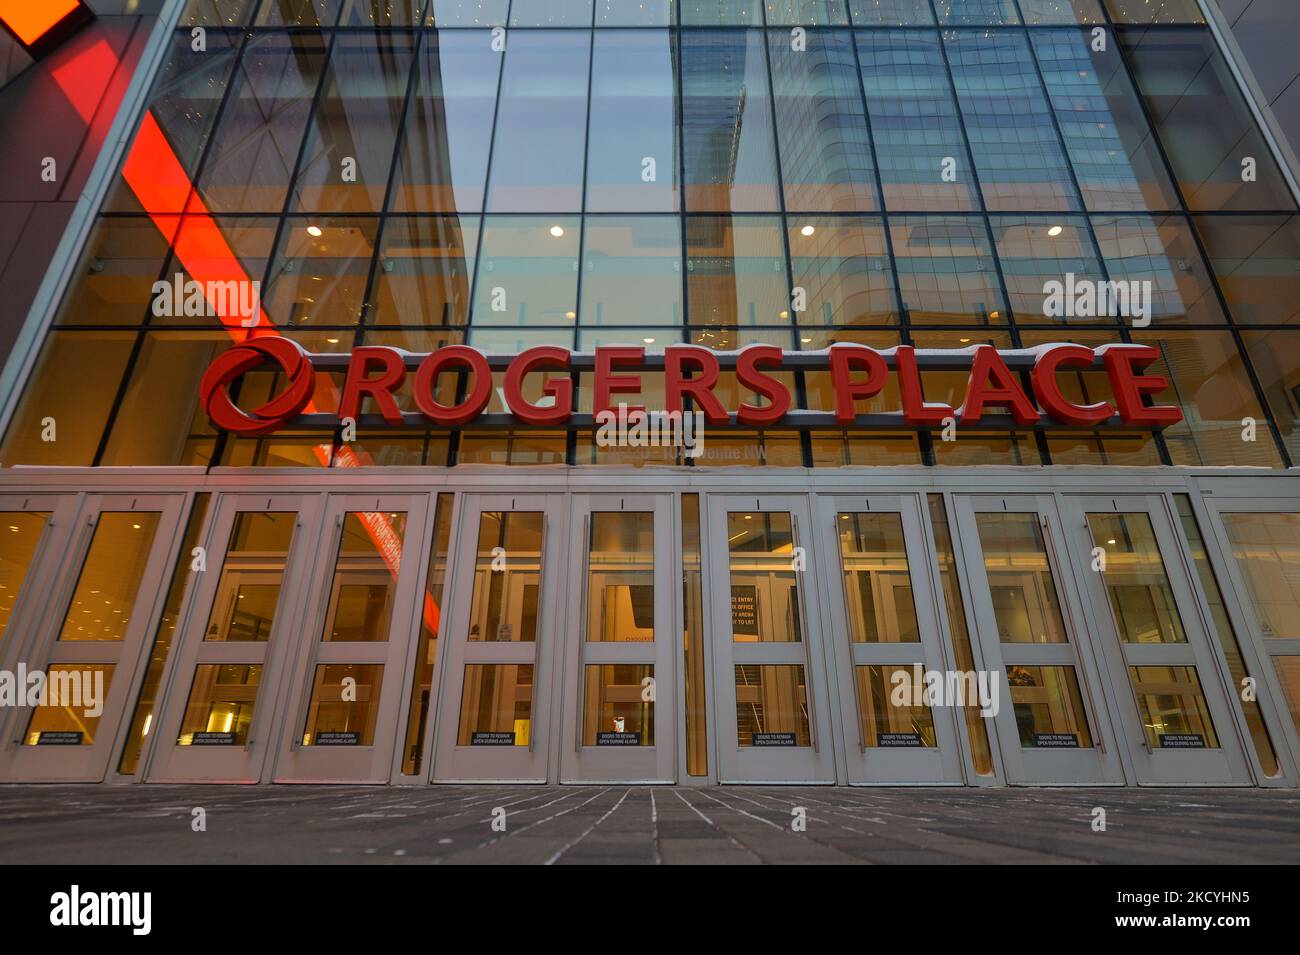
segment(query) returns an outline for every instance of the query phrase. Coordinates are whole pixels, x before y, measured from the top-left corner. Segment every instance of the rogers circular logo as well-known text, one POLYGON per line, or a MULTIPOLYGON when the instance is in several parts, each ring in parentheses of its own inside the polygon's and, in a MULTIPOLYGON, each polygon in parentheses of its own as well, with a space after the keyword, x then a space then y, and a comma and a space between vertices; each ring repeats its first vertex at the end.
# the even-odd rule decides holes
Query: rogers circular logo
POLYGON ((307 354, 295 341, 279 336, 268 336, 237 344, 216 358, 204 374, 200 386, 200 398, 207 415, 215 426, 226 431, 250 436, 270 433, 303 412, 314 395, 315 373, 307 354), (230 394, 230 385, 247 372, 269 361, 277 365, 288 380, 288 386, 283 392, 250 413, 237 406, 230 394))

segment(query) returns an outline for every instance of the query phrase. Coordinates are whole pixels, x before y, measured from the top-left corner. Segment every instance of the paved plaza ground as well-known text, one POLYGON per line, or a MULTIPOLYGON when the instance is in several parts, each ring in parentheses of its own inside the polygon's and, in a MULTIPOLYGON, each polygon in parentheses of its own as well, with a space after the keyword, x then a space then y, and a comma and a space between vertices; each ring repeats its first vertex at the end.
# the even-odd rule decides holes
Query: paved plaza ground
POLYGON ((1300 793, 1290 790, 1226 789, 859 789, 800 787, 590 787, 433 786, 420 788, 337 786, 0 786, 0 864, 47 863, 720 863, 1300 863, 1300 793), (1106 832, 1092 828, 1097 806, 1106 811, 1106 832), (202 807, 207 831, 193 831, 194 809, 202 807), (802 815, 804 831, 792 829, 802 815))

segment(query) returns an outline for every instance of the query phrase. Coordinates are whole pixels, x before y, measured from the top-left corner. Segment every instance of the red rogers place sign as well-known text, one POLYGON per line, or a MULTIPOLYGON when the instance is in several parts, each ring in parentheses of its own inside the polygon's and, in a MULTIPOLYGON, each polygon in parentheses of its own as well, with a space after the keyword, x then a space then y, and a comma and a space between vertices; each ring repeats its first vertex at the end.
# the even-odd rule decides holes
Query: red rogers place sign
POLYGON ((662 374, 665 413, 697 410, 711 426, 932 430, 954 424, 958 427, 1158 430, 1182 421, 1180 409, 1152 401, 1168 384, 1163 376, 1142 373, 1161 356, 1154 346, 1120 343, 1093 348, 1075 344, 1047 344, 1032 348, 1001 350, 985 344, 957 350, 919 349, 903 345, 883 350, 839 342, 822 351, 795 352, 760 344, 725 353, 682 343, 648 355, 640 346, 611 346, 580 354, 558 346, 538 346, 514 355, 489 355, 469 346, 453 344, 422 355, 384 346, 360 346, 346 353, 310 354, 288 338, 268 334, 238 344, 216 358, 201 380, 200 401, 215 427, 238 434, 259 435, 283 429, 332 431, 349 418, 359 427, 592 427, 602 415, 618 412, 618 396, 642 392, 645 374, 662 374), (774 372, 829 372, 834 399, 833 412, 793 410, 790 389, 774 372), (248 410, 238 407, 230 387, 245 374, 269 366, 283 376, 282 390, 260 407, 248 410), (1113 399, 1082 405, 1073 402, 1060 387, 1060 373, 1090 371, 1106 374, 1113 399), (923 399, 921 372, 966 371, 968 379, 963 402, 958 407, 923 399), (765 400, 728 409, 714 392, 722 372, 734 372, 739 385, 765 400), (317 371, 344 375, 336 412, 322 413, 314 403, 317 371), (879 395, 893 379, 901 407, 884 412, 858 413, 856 403, 879 395), (465 376, 453 405, 440 403, 438 385, 441 376, 465 376), (495 372, 503 373, 502 397, 510 413, 487 413, 495 372), (591 414, 575 410, 576 377, 592 387, 591 414), (541 403, 525 397, 523 383, 527 375, 543 375, 541 403), (402 411, 397 394, 409 380, 415 411, 402 411), (367 400, 375 413, 361 413, 367 400))

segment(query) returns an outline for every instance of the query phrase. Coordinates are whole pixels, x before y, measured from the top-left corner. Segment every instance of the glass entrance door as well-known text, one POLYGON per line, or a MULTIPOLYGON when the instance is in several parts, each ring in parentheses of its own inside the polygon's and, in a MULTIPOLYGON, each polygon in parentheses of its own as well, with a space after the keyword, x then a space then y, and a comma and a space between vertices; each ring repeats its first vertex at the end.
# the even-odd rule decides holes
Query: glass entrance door
POLYGON ((303 613, 304 588, 319 535, 319 496, 225 495, 221 500, 205 542, 202 568, 193 576, 195 593, 174 652, 172 688, 155 730, 155 748, 149 776, 151 781, 198 781, 257 782, 265 777, 285 657, 295 646, 303 613))
POLYGON ((434 780, 449 782, 498 781, 542 783, 554 778, 548 763, 552 733, 550 681, 566 574, 565 499, 559 495, 467 494, 462 498, 454 541, 461 542, 452 564, 447 618, 446 663, 442 668, 439 714, 435 724, 434 780))
POLYGON ((1091 641, 1087 637, 1068 559, 1061 553, 1062 527, 1052 495, 982 495, 956 498, 958 537, 963 549, 977 634, 987 667, 1005 680, 994 722, 1008 782, 1015 784, 1122 784, 1124 776, 1091 641))
POLYGON ((676 615, 670 542, 675 539, 668 495, 576 495, 572 502, 570 554, 582 561, 569 575, 566 626, 561 780, 567 782, 639 781, 674 782, 676 731, 675 709, 676 615))
POLYGON ((421 593, 423 542, 429 498, 425 495, 355 495, 331 495, 328 500, 313 586, 308 594, 292 677, 274 777, 277 782, 304 781, 387 782, 392 775, 406 668, 422 608, 421 593))
MULTIPOLYGON (((1300 502, 1294 498, 1260 497, 1245 500, 1206 495, 1203 500, 1217 518, 1217 534, 1222 552, 1229 555, 1227 577, 1242 607, 1250 644, 1242 647, 1251 661, 1250 672, 1259 684, 1253 695, 1268 712, 1270 727, 1278 726, 1280 739, 1289 748, 1293 765, 1300 765, 1300 502)), ((1237 684, 1233 692, 1244 693, 1246 688, 1237 684)))
POLYGON ((743 496, 717 495, 706 498, 708 527, 706 596, 713 643, 720 782, 780 782, 835 783, 835 771, 822 635, 811 535, 812 522, 807 499, 800 496, 743 496))
POLYGON ((940 636, 935 592, 929 573, 918 501, 910 495, 822 495, 818 500, 818 531, 825 530, 822 564, 838 571, 825 575, 831 594, 828 633, 837 676, 848 782, 853 783, 961 783, 960 751, 954 718, 962 701, 949 700, 944 691, 949 687, 978 696, 978 675, 953 679, 940 636), (928 686, 938 686, 939 694, 927 691, 928 686))
POLYGON ((1097 632, 1124 729, 1125 740, 1139 784, 1225 784, 1249 782, 1249 771, 1219 675, 1221 671, 1197 605, 1189 568, 1163 497, 1158 495, 1111 495, 1066 498, 1068 526, 1078 528, 1072 544, 1098 625, 1097 632))
MULTIPOLYGON (((124 720, 127 702, 135 698, 148 636, 153 632, 169 559, 174 555, 183 495, 92 495, 83 499, 79 513, 58 549, 67 557, 41 584, 47 588, 40 618, 31 620, 32 637, 22 655, 28 671, 44 673, 46 695, 40 706, 19 708, 11 721, 4 776, 25 781, 103 781, 124 720)), ((36 530, 29 521, 28 535, 36 530)))

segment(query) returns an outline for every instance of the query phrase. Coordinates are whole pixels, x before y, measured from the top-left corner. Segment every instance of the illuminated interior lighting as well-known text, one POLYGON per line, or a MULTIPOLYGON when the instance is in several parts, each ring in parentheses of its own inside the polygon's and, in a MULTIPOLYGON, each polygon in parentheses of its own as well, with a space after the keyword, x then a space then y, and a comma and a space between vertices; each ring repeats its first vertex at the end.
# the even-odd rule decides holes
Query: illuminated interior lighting
POLYGON ((314 237, 320 237, 323 233, 319 227, 315 225, 309 225, 306 230, 308 234, 314 237))
POLYGON ((1051 237, 1056 237, 1062 234, 1063 230, 1061 226, 1057 225, 1051 227, 1048 231, 1048 235, 1051 237))
POLYGON ((560 225, 553 225, 548 232, 554 237, 561 237, 565 234, 565 230, 560 225))

